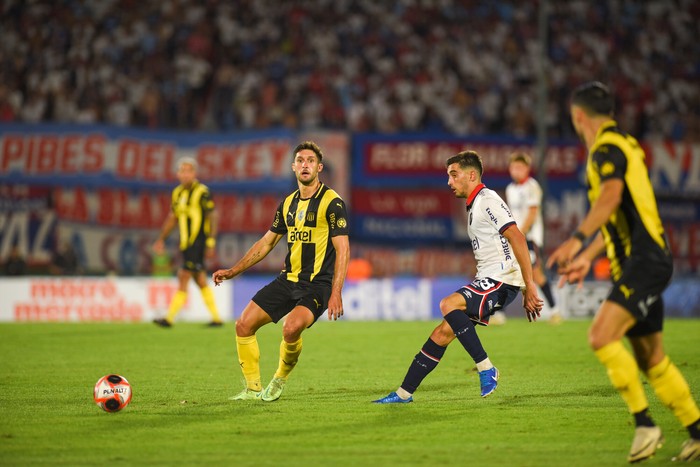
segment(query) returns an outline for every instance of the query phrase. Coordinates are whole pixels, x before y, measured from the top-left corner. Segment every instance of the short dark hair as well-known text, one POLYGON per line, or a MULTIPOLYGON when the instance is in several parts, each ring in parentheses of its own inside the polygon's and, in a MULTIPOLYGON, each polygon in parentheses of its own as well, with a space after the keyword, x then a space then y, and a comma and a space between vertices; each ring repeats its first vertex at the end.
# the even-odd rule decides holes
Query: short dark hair
POLYGON ((312 150, 316 155, 319 161, 322 162, 323 158, 323 154, 319 146, 315 142, 309 141, 304 141, 296 146, 293 152, 293 157, 296 157, 297 153, 303 150, 312 150))
POLYGON ((602 83, 597 81, 593 81, 582 84, 573 91, 571 99, 571 104, 581 107, 589 115, 596 115, 613 116, 614 110, 614 99, 608 87, 602 83))
POLYGON ((532 162, 531 157, 527 154, 523 152, 515 152, 510 155, 509 162, 509 164, 515 162, 519 162, 523 163, 529 167, 530 167, 532 162))
POLYGON ((481 178, 483 171, 483 166, 481 158, 475 151, 470 150, 466 150, 459 153, 447 159, 446 164, 446 168, 455 163, 458 163, 461 168, 471 167, 477 170, 481 178))

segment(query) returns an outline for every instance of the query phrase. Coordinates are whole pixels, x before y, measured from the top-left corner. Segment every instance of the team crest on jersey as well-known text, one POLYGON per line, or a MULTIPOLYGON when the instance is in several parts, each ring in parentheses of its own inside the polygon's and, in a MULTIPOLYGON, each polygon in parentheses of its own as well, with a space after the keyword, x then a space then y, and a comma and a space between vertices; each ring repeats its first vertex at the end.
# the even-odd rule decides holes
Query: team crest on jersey
POLYGON ((345 218, 339 218, 337 222, 338 227, 340 228, 344 228, 347 226, 347 222, 345 218))
POLYGON ((614 172, 615 168, 614 164, 611 162, 607 161, 605 162, 604 162, 600 168, 600 171, 602 175, 606 176, 610 175, 614 172))
POLYGON ((306 221, 310 222, 314 222, 315 218, 315 212, 308 212, 306 216, 306 221))

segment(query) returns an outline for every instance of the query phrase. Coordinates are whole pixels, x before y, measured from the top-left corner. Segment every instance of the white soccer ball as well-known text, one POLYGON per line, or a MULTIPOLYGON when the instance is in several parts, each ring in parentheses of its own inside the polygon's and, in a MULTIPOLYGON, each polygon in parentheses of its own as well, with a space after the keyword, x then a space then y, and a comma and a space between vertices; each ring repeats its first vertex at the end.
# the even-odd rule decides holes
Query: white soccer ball
POLYGON ((114 374, 110 374, 104 376, 97 381, 94 388, 94 400, 100 408, 107 412, 118 412, 124 408, 130 403, 132 396, 132 391, 130 383, 122 376, 114 374))

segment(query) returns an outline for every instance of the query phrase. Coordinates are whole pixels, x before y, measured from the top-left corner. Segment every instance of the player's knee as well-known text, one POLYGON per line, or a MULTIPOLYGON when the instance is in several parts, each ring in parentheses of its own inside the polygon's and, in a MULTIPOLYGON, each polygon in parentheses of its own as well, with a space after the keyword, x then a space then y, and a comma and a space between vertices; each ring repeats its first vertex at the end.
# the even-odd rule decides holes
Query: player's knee
POLYGON ((236 334, 239 337, 248 337, 253 335, 254 331, 250 325, 244 320, 244 319, 240 318, 235 322, 236 334))
POLYGON ((284 339, 289 342, 297 341, 300 338, 303 331, 306 327, 306 323, 302 320, 291 318, 285 320, 282 331, 284 339))
POLYGON ((440 301, 439 306, 442 316, 445 316, 457 308, 456 304, 454 302, 451 298, 452 297, 447 297, 445 298, 444 298, 440 301))
POLYGON ((588 339, 589 345, 592 350, 596 351, 600 349, 612 341, 602 333, 593 327, 589 331, 588 335, 588 339))

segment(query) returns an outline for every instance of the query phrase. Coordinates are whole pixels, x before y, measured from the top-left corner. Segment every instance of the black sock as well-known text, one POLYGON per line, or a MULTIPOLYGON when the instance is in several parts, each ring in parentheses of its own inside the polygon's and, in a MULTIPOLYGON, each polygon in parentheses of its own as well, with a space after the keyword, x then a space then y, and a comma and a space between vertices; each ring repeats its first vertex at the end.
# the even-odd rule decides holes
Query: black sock
POLYGON ((487 358, 487 354, 482 345, 478 336, 474 325, 464 312, 458 309, 452 311, 446 315, 444 317, 454 332, 457 338, 472 358, 475 363, 481 362, 487 358))
POLYGON ((414 393, 423 380, 437 365, 445 352, 446 347, 442 347, 429 338, 424 345, 419 353, 415 357, 408 370, 401 387, 408 392, 414 393))
POLYGON ((549 307, 552 308, 555 306, 555 302, 553 296, 550 286, 550 283, 547 281, 540 287, 547 301, 549 307))
POLYGON ((648 411, 648 408, 647 408, 639 412, 633 414, 635 421, 635 427, 651 427, 656 426, 651 417, 648 411))
POLYGON ((687 426, 687 429, 689 433, 691 438, 696 439, 700 439, 700 418, 693 423, 687 426))

